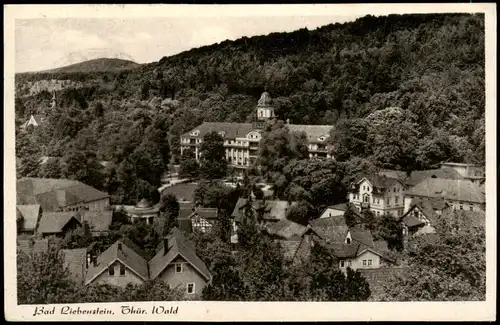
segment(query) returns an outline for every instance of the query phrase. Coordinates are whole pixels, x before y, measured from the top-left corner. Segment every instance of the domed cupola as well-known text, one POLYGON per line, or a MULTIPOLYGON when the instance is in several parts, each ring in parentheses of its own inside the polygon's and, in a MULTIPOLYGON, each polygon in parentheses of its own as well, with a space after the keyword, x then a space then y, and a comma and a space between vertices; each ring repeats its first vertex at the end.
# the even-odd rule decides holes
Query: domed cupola
POLYGON ((263 92, 258 102, 257 109, 257 119, 260 120, 265 120, 270 119, 275 117, 274 109, 271 105, 271 97, 268 92, 263 92))

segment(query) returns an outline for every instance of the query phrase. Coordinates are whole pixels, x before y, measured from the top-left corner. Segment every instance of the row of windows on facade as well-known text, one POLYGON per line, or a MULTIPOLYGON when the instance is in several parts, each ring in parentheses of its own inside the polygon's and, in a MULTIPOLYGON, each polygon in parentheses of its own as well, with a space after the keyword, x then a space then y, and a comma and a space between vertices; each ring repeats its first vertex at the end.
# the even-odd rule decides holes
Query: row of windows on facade
MULTIPOLYGON (((378 204, 380 203, 380 199, 378 198, 372 197, 373 204, 378 204)), ((363 198, 363 202, 368 203, 369 203, 369 196, 367 195, 366 194, 363 198)), ((391 204, 391 198, 389 197, 390 198, 386 198, 386 204, 389 205, 391 204)), ((395 204, 399 204, 399 196, 395 196, 397 197, 394 197, 395 200, 395 204)), ((354 198, 355 200, 359 200, 359 194, 354 194, 354 198)))
MULTIPOLYGON (((194 283, 188 283, 186 286, 186 290, 188 294, 192 294, 194 293, 195 285, 194 283)), ((175 273, 183 273, 183 264, 181 263, 176 263, 175 266, 175 273)), ((122 264, 120 264, 120 268, 119 273, 120 276, 125 276, 126 274, 126 267, 122 264)), ((112 277, 115 276, 115 271, 114 266, 109 266, 108 269, 108 275, 112 277)))
MULTIPOLYGON (((340 267, 343 268, 347 266, 350 267, 352 266, 352 261, 350 260, 347 261, 347 265, 345 260, 340 260, 340 267)), ((368 260, 363 260, 362 263, 363 266, 372 266, 372 260, 370 259, 368 260)))
MULTIPOLYGON (((372 191, 372 187, 371 189, 370 186, 364 185, 363 188, 364 191, 368 191, 368 192, 372 191)), ((395 187, 393 190, 393 192, 400 192, 400 191, 404 192, 404 189, 398 188, 400 187, 395 187)), ((390 191, 391 190, 387 191, 390 192, 390 191)))

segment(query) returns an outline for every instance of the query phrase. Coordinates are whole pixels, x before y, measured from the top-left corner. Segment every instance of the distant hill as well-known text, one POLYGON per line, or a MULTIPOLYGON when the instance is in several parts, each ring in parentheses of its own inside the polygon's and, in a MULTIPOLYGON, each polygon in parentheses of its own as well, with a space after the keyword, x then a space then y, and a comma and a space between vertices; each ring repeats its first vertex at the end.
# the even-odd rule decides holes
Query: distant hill
POLYGON ((125 70, 137 68, 141 65, 132 61, 113 58, 99 58, 78 63, 54 69, 37 72, 40 73, 78 73, 103 72, 107 72, 125 70))

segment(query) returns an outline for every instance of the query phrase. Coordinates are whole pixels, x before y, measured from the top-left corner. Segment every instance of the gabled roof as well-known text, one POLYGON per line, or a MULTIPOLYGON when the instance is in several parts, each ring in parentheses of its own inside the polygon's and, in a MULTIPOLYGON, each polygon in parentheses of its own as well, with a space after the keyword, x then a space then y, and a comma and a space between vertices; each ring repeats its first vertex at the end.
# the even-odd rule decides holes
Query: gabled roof
POLYGON ((77 212, 43 212, 37 231, 42 234, 47 233, 58 233, 63 231, 64 226, 72 219, 74 219, 81 224, 80 219, 77 212))
POLYGON ((216 208, 206 208, 200 207, 190 214, 188 218, 192 218, 195 216, 199 216, 207 220, 212 220, 217 219, 218 213, 218 209, 216 208))
POLYGON ((415 196, 437 198, 442 198, 447 200, 462 201, 476 203, 485 203, 485 195, 481 190, 480 186, 468 180, 460 180, 442 179, 428 178, 415 186, 405 193, 408 196, 415 196))
POLYGON ((197 256, 194 248, 194 244, 190 243, 186 237, 175 227, 168 236, 168 246, 166 249, 164 246, 159 249, 157 253, 148 263, 150 272, 151 279, 154 279, 160 275, 163 271, 169 265, 179 256, 183 258, 187 262, 203 276, 208 281, 211 277, 210 272, 203 261, 197 256))
POLYGON ((131 240, 123 239, 119 239, 106 250, 97 257, 96 265, 89 266, 86 277, 85 284, 89 284, 90 283, 101 274, 107 270, 109 266, 117 260, 138 276, 145 281, 148 280, 149 276, 147 260, 138 252, 127 244, 131 240), (117 248, 119 243, 121 243, 121 250, 117 248))
POLYGON ((31 116, 39 126, 41 124, 43 119, 44 119, 43 116, 44 115, 33 115, 31 116))
POLYGON ((352 227, 348 229, 350 234, 351 234, 351 238, 352 240, 368 247, 375 247, 375 245, 373 241, 373 237, 370 231, 371 230, 361 229, 356 227, 352 227))
POLYGON ((16 214, 21 217, 22 222, 20 228, 24 230, 35 230, 37 226, 39 219, 41 209, 40 205, 16 205, 16 214))
MULTIPOLYGON (((286 219, 287 211, 293 206, 297 204, 297 202, 292 202, 277 200, 253 200, 252 203, 252 208, 255 210, 259 210, 263 212, 263 219, 268 220, 279 220, 286 219)), ((244 215, 244 208, 248 205, 248 200, 244 198, 239 198, 236 204, 231 216, 234 217, 238 222, 244 215)))
POLYGON ((413 227, 423 225, 426 223, 413 215, 413 212, 415 208, 418 208, 415 206, 409 210, 401 219, 401 220, 406 226, 410 228, 413 227))
POLYGON ((112 210, 100 211, 88 211, 84 210, 78 212, 80 222, 83 224, 84 221, 87 221, 90 227, 90 232, 104 232, 108 231, 110 226, 112 222, 112 218, 113 214, 112 210))
POLYGON ((64 249, 60 251, 64 262, 64 265, 69 271, 75 281, 80 284, 84 282, 86 270, 86 262, 87 248, 78 248, 76 249, 64 249))
POLYGON ((410 187, 414 186, 428 178, 453 179, 464 179, 455 169, 451 168, 442 168, 440 169, 425 170, 415 171, 411 172, 410 176, 408 177, 407 173, 403 171, 391 170, 386 169, 379 171, 379 175, 393 178, 397 178, 401 180, 404 184, 410 187))
POLYGON ((376 175, 369 175, 364 177, 357 182, 359 184, 364 180, 366 179, 372 186, 372 187, 384 190, 389 187, 398 182, 404 185, 399 179, 395 178, 376 175))
POLYGON ((300 240, 301 237, 308 228, 308 227, 295 222, 291 221, 287 219, 283 219, 276 222, 269 224, 265 228, 266 232, 271 235, 282 239, 289 240, 295 239, 300 240))
POLYGON ((33 254, 48 252, 48 239, 32 240, 27 239, 29 240, 18 240, 18 245, 21 251, 29 257, 33 254))
POLYGON ((343 243, 349 228, 346 225, 344 216, 334 216, 332 217, 317 219, 310 221, 310 225, 317 235, 328 243, 343 243))
POLYGON ((64 179, 34 178, 25 178, 18 179, 16 185, 16 189, 18 204, 41 204, 43 211, 57 211, 58 208, 79 203, 94 201, 110 197, 109 195, 83 183, 77 181, 64 179))

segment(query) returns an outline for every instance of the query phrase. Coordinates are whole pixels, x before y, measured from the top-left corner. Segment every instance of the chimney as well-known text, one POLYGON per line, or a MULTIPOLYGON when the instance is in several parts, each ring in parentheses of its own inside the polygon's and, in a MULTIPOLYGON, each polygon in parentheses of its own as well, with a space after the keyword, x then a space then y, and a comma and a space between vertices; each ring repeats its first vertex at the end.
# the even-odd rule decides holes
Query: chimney
POLYGON ((118 242, 117 247, 118 250, 121 251, 122 251, 122 243, 120 242, 118 242))
POLYGON ((169 249, 169 241, 168 237, 164 237, 163 239, 164 247, 164 255, 166 255, 169 249))
POLYGON ((92 261, 93 263, 92 257, 90 253, 87 253, 86 260, 86 269, 90 268, 89 267, 89 266, 93 266, 93 265, 92 261))

